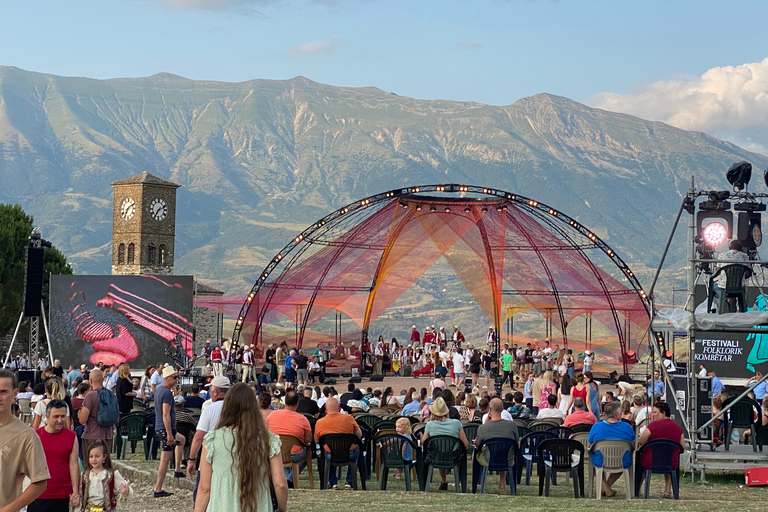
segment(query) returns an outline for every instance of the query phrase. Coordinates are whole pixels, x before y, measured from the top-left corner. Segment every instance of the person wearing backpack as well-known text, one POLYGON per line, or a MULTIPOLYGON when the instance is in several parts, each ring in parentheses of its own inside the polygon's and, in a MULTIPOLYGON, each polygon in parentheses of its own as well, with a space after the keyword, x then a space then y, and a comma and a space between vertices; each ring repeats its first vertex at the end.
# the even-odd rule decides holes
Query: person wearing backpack
POLYGON ((104 387, 104 379, 102 371, 94 368, 89 375, 91 389, 86 396, 78 415, 79 424, 86 426, 82 436, 82 453, 88 453, 89 446, 100 440, 111 450, 113 435, 113 428, 116 424, 119 417, 119 413, 116 396, 104 387))

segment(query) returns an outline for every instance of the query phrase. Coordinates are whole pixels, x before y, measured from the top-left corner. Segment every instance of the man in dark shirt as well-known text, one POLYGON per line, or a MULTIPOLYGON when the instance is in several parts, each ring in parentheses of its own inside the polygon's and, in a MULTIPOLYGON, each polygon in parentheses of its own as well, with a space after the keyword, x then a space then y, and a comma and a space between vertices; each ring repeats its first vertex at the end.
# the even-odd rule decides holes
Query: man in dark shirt
POLYGON ((312 398, 312 388, 307 388, 303 390, 303 395, 299 399, 298 406, 295 412, 303 413, 307 413, 313 415, 314 417, 318 417, 320 411, 318 406, 316 402, 312 398))
POLYGON ((340 404, 343 407, 341 408, 346 407, 348 401, 353 398, 353 393, 355 389, 355 384, 350 382, 348 385, 348 390, 347 392, 342 394, 339 400, 340 404))
POLYGON ((57 377, 59 378, 63 378, 63 367, 61 366, 61 362, 58 358, 54 361, 54 365, 52 369, 52 373, 57 377))
POLYGON ((185 407, 193 409, 201 409, 204 402, 203 398, 199 397, 199 384, 196 383, 191 386, 190 391, 188 395, 185 400, 185 407))
POLYGON ((276 381, 277 379, 276 351, 276 347, 274 343, 269 346, 265 354, 266 363, 269 369, 270 381, 276 381))
POLYGON ((184 450, 185 437, 176 432, 176 417, 173 391, 176 387, 178 380, 177 372, 173 366, 169 365, 162 370, 163 384, 156 387, 154 398, 155 408, 155 426, 156 436, 162 447, 161 455, 153 497, 158 498, 169 496, 173 494, 163 490, 164 481, 171 457, 176 453, 176 471, 173 477, 182 478, 186 475, 180 471, 184 450))
POLYGON ((294 359, 296 363, 297 375, 297 380, 300 385, 307 385, 309 380, 308 373, 308 357, 304 354, 304 350, 300 349, 298 353, 294 359))

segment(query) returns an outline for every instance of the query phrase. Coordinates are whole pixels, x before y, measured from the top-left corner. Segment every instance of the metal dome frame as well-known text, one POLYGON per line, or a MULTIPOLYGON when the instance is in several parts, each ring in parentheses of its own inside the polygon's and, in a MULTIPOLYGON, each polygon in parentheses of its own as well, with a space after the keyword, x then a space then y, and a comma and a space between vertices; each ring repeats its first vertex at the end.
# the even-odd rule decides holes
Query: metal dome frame
MULTIPOLYGON (((575 219, 559 210, 529 197, 494 188, 457 184, 442 184, 398 188, 363 198, 343 206, 310 225, 289 242, 270 260, 251 289, 238 315, 232 337, 233 343, 238 345, 243 324, 255 296, 281 261, 290 255, 292 259, 282 271, 281 275, 293 266, 316 237, 328 232, 336 221, 377 204, 399 198, 411 200, 423 200, 428 203, 432 200, 443 202, 495 201, 514 205, 542 222, 566 241, 584 258, 599 283, 610 306, 620 344, 622 354, 626 356, 628 342, 610 294, 596 269, 598 268, 586 254, 583 248, 574 238, 574 234, 582 235, 591 241, 591 248, 599 248, 622 273, 629 283, 627 293, 635 293, 640 299, 650 320, 652 307, 646 293, 630 268, 605 241, 575 219), (424 197, 417 195, 429 192, 463 194, 477 194, 476 198, 424 197), (294 253, 303 243, 305 248, 294 253)), ((558 290, 547 265, 540 253, 536 251, 539 259, 552 287, 552 293, 555 297, 562 326, 566 326, 558 290)), ((304 314, 300 330, 299 344, 300 348, 306 324, 317 292, 316 288, 304 314)), ((367 309, 362 336, 365 342, 370 319, 370 308, 367 309)), ((258 336, 264 313, 262 312, 253 335, 258 336)), ((499 333, 500 319, 496 317, 493 321, 499 333)), ((376 284, 380 264, 371 280, 376 284)), ((626 358, 623 358, 624 373, 628 371, 626 358)), ((372 287, 369 291, 369 304, 374 296, 372 287)), ((267 297, 266 304, 274 293, 275 287, 267 297)), ((567 334, 563 328, 564 341, 567 345, 567 334)))

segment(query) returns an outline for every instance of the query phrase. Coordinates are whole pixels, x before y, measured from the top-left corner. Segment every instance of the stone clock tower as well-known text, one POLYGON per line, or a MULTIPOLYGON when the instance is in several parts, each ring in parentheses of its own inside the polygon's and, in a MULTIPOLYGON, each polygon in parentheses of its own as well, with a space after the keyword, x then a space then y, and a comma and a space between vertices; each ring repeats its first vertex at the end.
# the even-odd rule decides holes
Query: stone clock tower
POLYGON ((173 274, 175 230, 176 190, 179 185, 152 175, 146 171, 138 175, 111 183, 114 190, 113 211, 112 264, 112 275, 120 275, 173 274))

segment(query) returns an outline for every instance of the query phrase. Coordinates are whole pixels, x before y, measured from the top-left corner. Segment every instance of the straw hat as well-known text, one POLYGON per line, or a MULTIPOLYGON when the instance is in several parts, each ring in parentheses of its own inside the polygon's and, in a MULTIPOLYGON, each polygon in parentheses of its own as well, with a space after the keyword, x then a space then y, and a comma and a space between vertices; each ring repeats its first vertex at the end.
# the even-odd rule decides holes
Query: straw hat
POLYGON ((447 405, 442 397, 438 397, 429 407, 431 414, 438 416, 449 416, 449 410, 447 405))

